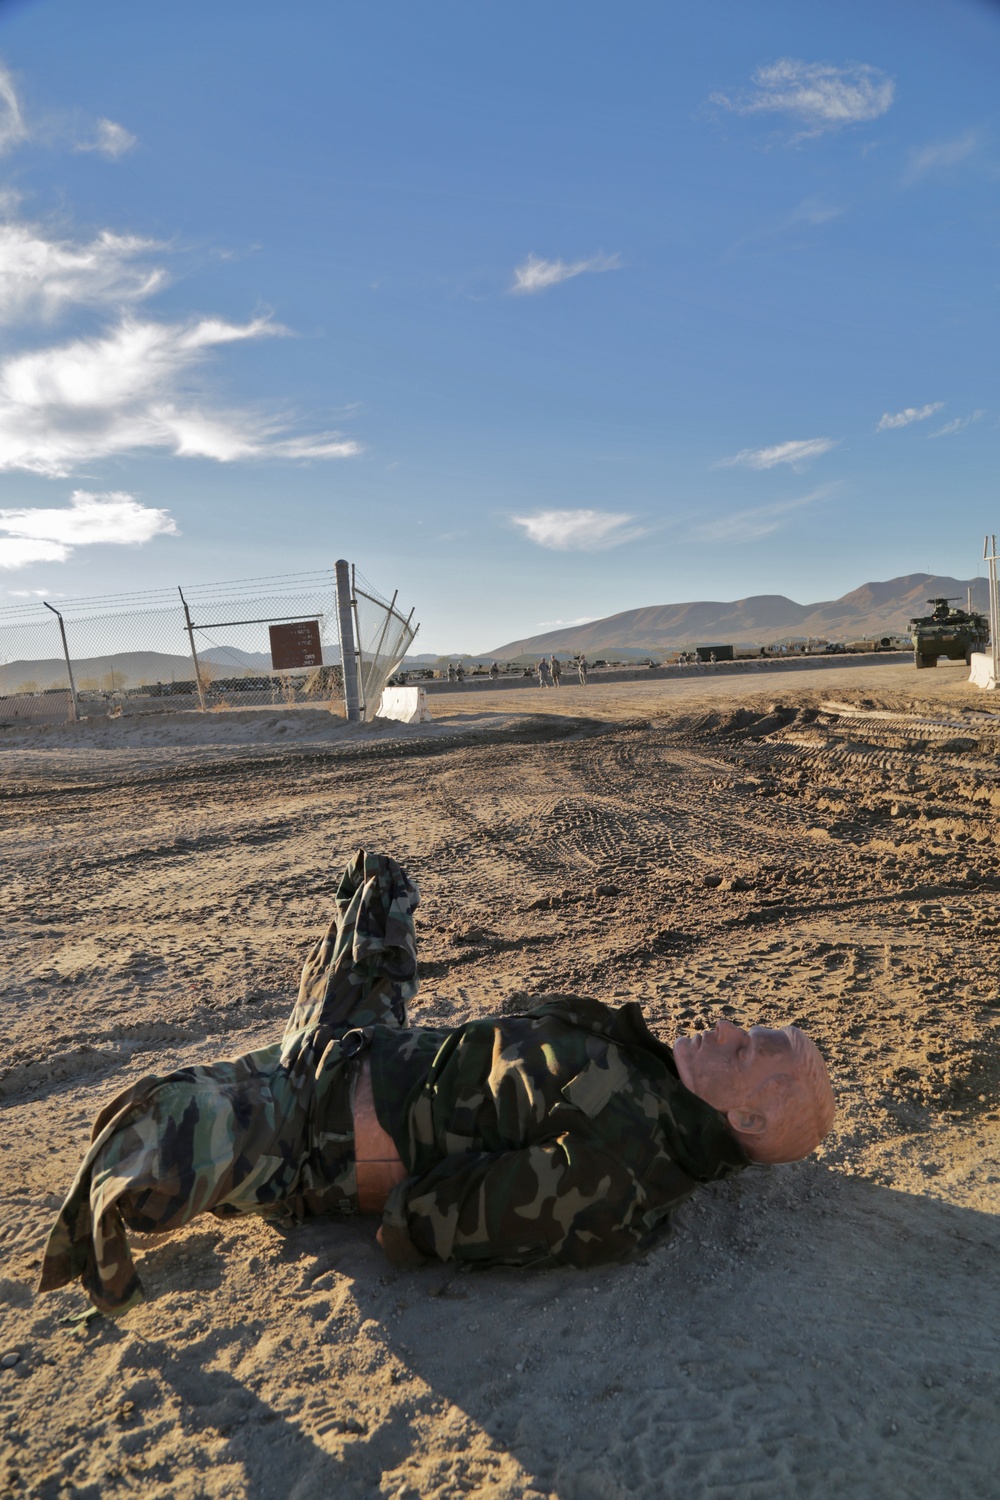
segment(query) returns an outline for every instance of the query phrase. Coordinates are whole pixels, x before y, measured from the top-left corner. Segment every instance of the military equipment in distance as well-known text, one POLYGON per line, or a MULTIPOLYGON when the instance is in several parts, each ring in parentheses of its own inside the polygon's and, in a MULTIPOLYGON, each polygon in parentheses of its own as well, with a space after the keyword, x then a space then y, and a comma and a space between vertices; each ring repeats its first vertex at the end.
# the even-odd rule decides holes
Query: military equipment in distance
POLYGON ((936 667, 938 656, 944 656, 950 660, 964 660, 968 665, 972 652, 985 650, 989 640, 989 625, 987 617, 978 612, 951 607, 952 601, 947 598, 941 597, 928 600, 933 608, 931 615, 910 619, 915 668, 936 667))

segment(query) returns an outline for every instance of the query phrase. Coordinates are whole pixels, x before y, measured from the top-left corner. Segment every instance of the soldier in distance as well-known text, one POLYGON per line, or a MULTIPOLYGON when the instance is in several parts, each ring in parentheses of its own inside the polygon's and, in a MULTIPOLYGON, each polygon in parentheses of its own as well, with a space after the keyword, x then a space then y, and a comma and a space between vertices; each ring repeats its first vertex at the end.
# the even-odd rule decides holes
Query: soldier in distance
POLYGON ((524 1013, 474 1020, 452 1028, 409 1028, 406 1007, 417 991, 414 885, 394 860, 359 850, 339 881, 334 919, 305 962, 296 1003, 281 1041, 236 1059, 141 1080, 108 1104, 94 1122, 92 1144, 48 1239, 39 1287, 44 1291, 80 1279, 92 1302, 105 1313, 122 1313, 144 1296, 125 1231, 160 1232, 180 1228, 205 1210, 220 1217, 252 1213, 289 1224, 317 1214, 380 1213, 379 1241, 391 1261, 404 1267, 435 1258, 479 1265, 588 1266, 619 1259, 654 1242, 668 1226, 671 1210, 701 1183, 727 1178, 752 1164, 794 1161, 811 1152, 833 1124, 834 1101, 825 1066, 816 1046, 796 1027, 743 1029, 726 1021, 667 1046, 650 1032, 636 1003, 614 1009, 586 996, 548 996, 524 1013))

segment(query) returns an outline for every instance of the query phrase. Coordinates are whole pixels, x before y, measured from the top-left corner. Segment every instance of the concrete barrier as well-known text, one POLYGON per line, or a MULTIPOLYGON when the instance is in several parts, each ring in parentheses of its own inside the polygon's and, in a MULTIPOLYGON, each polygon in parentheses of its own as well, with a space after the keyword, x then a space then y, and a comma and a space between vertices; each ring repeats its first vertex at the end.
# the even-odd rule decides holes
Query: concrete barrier
POLYGON ((992 653, 972 653, 970 659, 970 673, 968 682, 986 690, 997 690, 998 684, 993 674, 993 662, 992 653))
POLYGON ((376 717, 394 720, 409 724, 425 722, 432 718, 426 702, 426 690, 422 687, 384 688, 376 717))

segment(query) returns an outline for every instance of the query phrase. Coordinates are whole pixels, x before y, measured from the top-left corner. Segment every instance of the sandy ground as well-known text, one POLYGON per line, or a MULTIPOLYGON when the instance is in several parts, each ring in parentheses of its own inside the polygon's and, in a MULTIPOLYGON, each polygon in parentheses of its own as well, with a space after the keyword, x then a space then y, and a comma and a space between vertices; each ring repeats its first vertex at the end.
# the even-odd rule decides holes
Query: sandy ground
POLYGON ((612 1500, 993 1496, 1000 1470, 1000 986, 1000 701, 968 691, 957 668, 922 673, 896 666, 770 677, 765 687, 730 678, 435 698, 433 725, 355 730, 325 715, 259 716, 252 734, 229 718, 8 735, 0 741, 3 858, 2 1069, 0 1076, 0 1352, 20 1357, 0 1374, 0 1495, 20 1497, 354 1497, 612 1500), (673 1239, 644 1261, 589 1273, 397 1273, 382 1259, 371 1221, 317 1221, 283 1234, 258 1222, 196 1221, 185 1234, 144 1241, 139 1264, 150 1300, 120 1321, 66 1322, 86 1306, 76 1289, 36 1298, 32 1289, 48 1224, 73 1176, 96 1109, 139 1075, 242 1051, 279 1034, 306 950, 327 920, 335 872, 358 844, 395 852, 419 882, 423 985, 414 1019, 461 1019, 570 989, 615 1001, 638 998, 665 1039, 713 1018, 800 1022, 826 1050, 841 1105, 837 1129, 814 1159, 788 1168, 756 1169, 695 1197, 678 1213, 673 1239))

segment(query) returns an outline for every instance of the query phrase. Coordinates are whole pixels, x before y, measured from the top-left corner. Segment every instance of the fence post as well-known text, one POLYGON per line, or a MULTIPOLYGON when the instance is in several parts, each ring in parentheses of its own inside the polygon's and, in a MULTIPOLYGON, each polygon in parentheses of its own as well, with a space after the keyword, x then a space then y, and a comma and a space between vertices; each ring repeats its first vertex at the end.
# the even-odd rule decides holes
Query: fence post
POLYGON ((195 673, 195 678, 201 712, 206 710, 205 696, 202 684, 202 676, 196 648, 190 612, 179 585, 178 590, 180 595, 185 615, 195 673))
POLYGON ((342 559, 336 561, 335 567, 338 619, 341 653, 341 663, 347 719, 355 722, 361 719, 352 612, 352 594, 348 561, 342 559))
POLYGON ((351 563, 351 605, 354 625, 355 647, 355 658, 357 666, 360 719, 367 722, 368 718, 367 686, 364 656, 362 645, 363 640, 359 615, 356 582, 356 566, 351 563))
POLYGON ((79 718, 77 695, 62 613, 43 600, 44 606, 57 616, 67 668, 72 708, 73 722, 77 722, 79 718))

